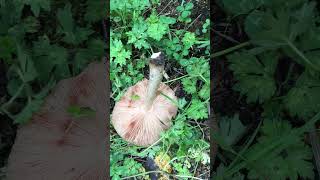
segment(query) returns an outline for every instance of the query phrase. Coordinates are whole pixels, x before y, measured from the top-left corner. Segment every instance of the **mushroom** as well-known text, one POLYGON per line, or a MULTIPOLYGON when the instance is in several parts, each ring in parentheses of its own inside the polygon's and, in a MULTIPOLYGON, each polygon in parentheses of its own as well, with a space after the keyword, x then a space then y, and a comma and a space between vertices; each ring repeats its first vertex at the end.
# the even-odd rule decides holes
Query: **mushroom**
POLYGON ((165 84, 161 82, 164 70, 165 58, 163 52, 160 52, 152 54, 149 65, 150 72, 149 76, 149 80, 145 79, 130 87, 128 89, 120 100, 115 105, 112 115, 112 123, 115 129, 120 136, 127 141, 136 145, 143 146, 147 146, 152 144, 159 140, 161 132, 167 129, 171 126, 171 119, 176 116, 177 110, 177 106, 171 101, 176 101, 177 99, 173 90, 165 84))
POLYGON ((107 112, 107 72, 106 64, 102 62, 100 63, 95 62, 89 65, 81 74, 76 77, 60 81, 53 90, 51 94, 46 98, 44 103, 39 112, 33 115, 31 122, 21 126, 18 130, 16 140, 9 158, 7 176, 7 180, 39 180, 43 179, 50 180, 55 180, 59 179, 68 180, 86 180, 90 179, 101 180, 107 179, 107 120, 106 122, 107 112), (69 106, 76 106, 88 108, 94 111, 93 115, 76 118, 68 113, 69 106))

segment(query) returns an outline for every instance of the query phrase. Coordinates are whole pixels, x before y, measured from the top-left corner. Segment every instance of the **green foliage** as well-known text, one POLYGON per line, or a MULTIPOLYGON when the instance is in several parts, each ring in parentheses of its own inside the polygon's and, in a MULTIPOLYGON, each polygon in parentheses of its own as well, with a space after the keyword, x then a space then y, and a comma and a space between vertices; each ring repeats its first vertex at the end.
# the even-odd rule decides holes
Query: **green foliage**
POLYGON ((219 126, 220 130, 221 138, 223 138, 225 144, 229 146, 234 145, 241 137, 246 131, 246 128, 239 119, 239 115, 237 114, 233 116, 235 117, 229 118, 231 117, 222 117, 220 121, 219 122, 219 126))
POLYGON ((191 10, 192 10, 194 6, 192 2, 188 2, 188 3, 183 4, 177 7, 176 9, 180 14, 178 18, 178 20, 182 22, 189 23, 192 21, 190 17, 189 17, 191 14, 191 10))
POLYGON ((313 156, 310 146, 305 142, 305 134, 319 119, 320 98, 319 94, 320 88, 319 39, 319 17, 316 1, 298 0, 288 1, 282 0, 278 1, 274 0, 266 1, 262 0, 252 1, 242 0, 238 2, 231 0, 221 0, 220 4, 235 21, 239 21, 249 39, 248 46, 236 46, 216 54, 222 56, 228 53, 225 57, 228 61, 229 68, 233 73, 234 82, 233 89, 240 93, 240 107, 250 107, 250 109, 263 109, 263 112, 257 110, 258 114, 251 123, 249 119, 239 120, 239 116, 219 118, 219 133, 213 133, 213 137, 223 150, 221 159, 222 163, 216 171, 213 179, 274 179, 278 180, 293 179, 314 179, 314 166, 312 162, 313 156), (301 123, 305 123, 300 127, 296 127, 301 123), (242 101, 245 96, 246 103, 242 101), (256 124, 259 119, 259 125, 256 124))
POLYGON ((4 62, 7 69, 7 76, 8 82, 7 86, 8 96, 2 97, 4 101, 0 106, 0 112, 7 115, 14 120, 15 123, 27 123, 35 112, 39 110, 45 98, 57 81, 80 73, 85 66, 90 62, 94 60, 101 60, 105 51, 105 45, 96 29, 101 27, 101 23, 97 22, 107 15, 102 15, 100 9, 106 9, 106 3, 98 3, 102 1, 85 1, 75 4, 68 2, 58 2, 54 0, 37 0, 33 1, 29 0, 25 1, 19 0, 2 0, 0 4, 0 61, 4 62), (83 16, 73 12, 73 7, 77 7, 81 5, 81 11, 88 15, 83 16), (47 21, 50 25, 50 29, 43 28, 41 25, 48 25, 47 21), (84 23, 85 20, 90 23, 84 23))
POLYGON ((63 9, 59 9, 57 13, 57 17, 60 24, 60 26, 58 32, 64 35, 63 40, 64 42, 75 45, 78 45, 89 38, 87 37, 92 34, 94 31, 91 29, 87 27, 86 28, 82 27, 79 27, 75 26, 75 24, 74 20, 72 16, 71 8, 71 4, 69 3, 67 3, 63 9))
POLYGON ((87 117, 91 117, 95 115, 95 111, 93 110, 89 107, 81 107, 76 105, 72 105, 67 108, 67 112, 73 117, 76 118, 87 117))
POLYGON ((88 0, 86 4, 87 6, 85 17, 85 20, 91 23, 96 22, 97 22, 104 19, 106 17, 107 13, 107 1, 95 0, 90 0, 89 2, 88 0))
POLYGON ((160 41, 165 34, 168 33, 169 27, 170 24, 174 24, 175 23, 175 19, 170 17, 162 16, 159 17, 154 13, 150 15, 150 17, 146 19, 146 20, 148 27, 147 32, 148 36, 152 38, 157 41, 160 41))
POLYGON ((222 7, 223 6, 226 10, 226 11, 235 15, 245 14, 249 12, 254 9, 258 8, 263 2, 264 4, 264 0, 242 0, 238 1, 232 0, 221 0, 222 7))
MULTIPOLYGON (((264 156, 250 163, 248 167, 249 171, 249 178, 254 179, 261 177, 269 177, 273 179, 284 179, 288 178, 293 179, 298 179, 298 177, 311 178, 314 176, 312 163, 308 161, 310 161, 312 157, 312 152, 310 148, 305 146, 302 138, 298 134, 286 139, 288 140, 282 144, 283 148, 275 148, 270 152, 264 156)), ((283 137, 291 132, 292 128, 288 122, 277 119, 271 120, 265 120, 261 130, 262 136, 258 138, 258 143, 249 149, 245 156, 249 160, 255 157, 257 153, 263 151, 267 147, 278 139, 283 137)))
POLYGON ((17 0, 20 2, 30 6, 32 11, 36 17, 38 17, 40 13, 40 9, 42 9, 46 11, 50 11, 50 0, 17 0))
POLYGON ((319 73, 316 74, 318 75, 311 75, 307 72, 304 72, 299 78, 296 83, 294 87, 289 91, 284 101, 287 108, 292 115, 296 115, 300 118, 305 119, 311 118, 313 114, 317 113, 319 111, 320 105, 320 84, 319 73))
POLYGON ((129 158, 124 158, 123 164, 122 166, 116 165, 114 159, 111 154, 112 161, 112 165, 110 168, 110 175, 111 175, 113 180, 120 180, 121 178, 122 177, 134 175, 143 172, 143 168, 142 164, 137 162, 133 159, 129 158))
POLYGON ((277 55, 273 53, 264 54, 259 57, 245 53, 235 53, 227 57, 231 63, 230 68, 234 73, 234 75, 238 82, 234 87, 235 90, 240 91, 241 95, 247 95, 247 102, 255 102, 257 101, 261 103, 268 99, 270 99, 274 94, 276 90, 276 85, 275 81, 273 77, 276 69, 277 63, 277 55))
MULTIPOLYGON (((234 86, 234 89, 246 97, 248 103, 252 103, 269 104, 268 109, 277 111, 277 113, 284 114, 283 111, 289 112, 292 117, 296 116, 304 120, 313 116, 319 110, 319 99, 318 92, 320 64, 318 60, 319 52, 318 50, 320 42, 315 32, 318 32, 319 28, 317 24, 318 15, 316 12, 316 2, 300 0, 291 2, 284 5, 279 5, 276 1, 268 2, 261 1, 258 6, 265 7, 260 9, 251 8, 249 13, 244 19, 244 28, 254 46, 252 49, 233 53, 227 57, 230 63, 230 68, 233 72, 237 82, 234 86), (276 71, 279 66, 279 62, 284 58, 289 58, 291 61, 289 66, 299 66, 303 69, 303 73, 299 73, 293 74, 290 69, 284 80, 276 80, 276 71), (275 110, 276 109, 269 106, 272 104, 284 107, 279 111, 275 110), (295 85, 288 84, 291 81, 296 81, 295 85), (281 97, 283 97, 276 103, 272 102, 281 97)), ((243 0, 243 3, 250 3, 243 0)), ((275 114, 271 112, 267 114, 275 114)))
MULTIPOLYGON (((167 64, 171 64, 171 68, 176 69, 182 73, 168 73, 169 79, 164 79, 172 89, 178 84, 182 84, 183 91, 186 93, 184 97, 179 98, 176 103, 179 108, 179 113, 173 120, 173 126, 162 134, 159 143, 146 148, 130 146, 117 135, 112 133, 111 142, 111 147, 117 147, 111 150, 111 157, 123 157, 111 162, 112 179, 117 179, 126 177, 135 174, 120 173, 118 167, 127 167, 128 162, 125 157, 155 158, 155 156, 161 152, 166 152, 173 160, 169 165, 173 168, 174 174, 193 176, 190 165, 196 163, 206 165, 209 163, 209 143, 204 140, 202 132, 202 128, 194 125, 200 121, 204 121, 208 119, 208 107, 210 96, 210 85, 209 50, 209 32, 207 31, 209 24, 208 20, 199 27, 196 31, 204 31, 201 35, 197 33, 186 30, 192 21, 190 17, 193 3, 184 3, 179 6, 180 10, 178 14, 162 12, 159 5, 163 5, 162 1, 136 0, 128 0, 122 1, 112 0, 110 3, 110 17, 111 21, 110 44, 110 79, 112 83, 112 97, 114 101, 118 101, 129 87, 146 77, 148 73, 148 58, 155 52, 162 51, 166 56, 167 64), (199 45, 203 47, 195 47, 199 45)), ((133 96, 132 95, 131 100, 142 98, 133 96)))

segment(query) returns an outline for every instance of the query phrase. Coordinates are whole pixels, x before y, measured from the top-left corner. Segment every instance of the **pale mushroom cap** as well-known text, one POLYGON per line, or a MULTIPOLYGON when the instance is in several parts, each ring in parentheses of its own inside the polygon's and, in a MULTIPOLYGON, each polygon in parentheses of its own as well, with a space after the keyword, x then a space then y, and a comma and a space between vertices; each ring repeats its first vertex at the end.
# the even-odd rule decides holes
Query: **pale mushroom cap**
POLYGON ((157 95, 150 109, 145 111, 144 104, 146 99, 148 80, 144 80, 139 82, 135 85, 129 88, 127 92, 123 96, 120 101, 116 103, 112 115, 112 123, 115 129, 119 135, 127 141, 137 145, 143 146, 147 146, 152 144, 156 142, 160 137, 160 133, 167 129, 171 126, 171 119, 175 116, 177 112, 177 108, 175 104, 165 96, 160 93, 162 93, 169 97, 175 101, 177 100, 172 89, 163 83, 160 84, 157 95))
POLYGON ((86 180, 90 179, 99 180, 103 180, 107 179, 107 168, 106 164, 107 158, 107 140, 107 123, 105 119, 107 115, 107 108, 106 104, 107 94, 105 90, 107 88, 106 73, 106 66, 103 62, 99 63, 94 62, 90 64, 81 74, 76 77, 60 81, 53 90, 51 94, 46 98, 39 112, 35 113, 29 123, 20 127, 17 133, 17 137, 8 161, 7 180, 39 180, 43 179, 48 180, 86 180), (91 108, 96 111, 95 115, 91 117, 85 117, 76 119, 67 113, 67 108, 71 105, 77 105, 91 108), (70 129, 69 133, 65 133, 68 127, 73 120, 74 126, 70 129))

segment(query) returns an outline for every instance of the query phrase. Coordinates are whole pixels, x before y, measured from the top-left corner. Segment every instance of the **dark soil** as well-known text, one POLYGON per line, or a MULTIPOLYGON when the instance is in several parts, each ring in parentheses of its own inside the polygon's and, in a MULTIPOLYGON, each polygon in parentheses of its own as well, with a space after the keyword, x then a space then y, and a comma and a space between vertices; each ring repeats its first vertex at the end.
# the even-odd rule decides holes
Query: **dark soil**
MULTIPOLYGON (((12 146, 13 146, 16 133, 16 127, 13 123, 13 121, 6 116, 0 114, 0 169, 1 169, 6 166, 7 162, 12 146)), ((6 76, 6 70, 3 61, 0 61, 0 102, 2 102, 2 98, 6 96, 7 93, 6 90, 7 81, 6 76)), ((0 180, 1 178, 1 170, 0 172, 0 180)))

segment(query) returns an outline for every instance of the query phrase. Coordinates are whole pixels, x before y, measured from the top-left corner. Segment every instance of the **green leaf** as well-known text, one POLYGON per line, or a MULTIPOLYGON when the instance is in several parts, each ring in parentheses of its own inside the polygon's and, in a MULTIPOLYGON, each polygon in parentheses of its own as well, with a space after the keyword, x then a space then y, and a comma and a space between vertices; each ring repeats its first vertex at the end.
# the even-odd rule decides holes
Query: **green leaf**
POLYGON ((10 62, 11 58, 12 58, 12 54, 16 51, 16 45, 14 39, 9 36, 0 36, 0 59, 3 59, 5 61, 10 62))
POLYGON ((273 53, 267 53, 257 57, 244 52, 238 53, 238 52, 228 56, 228 60, 231 62, 230 68, 233 72, 237 82, 234 86, 234 89, 240 92, 241 95, 247 95, 247 103, 257 102, 261 103, 271 98, 274 94, 276 90, 276 85, 275 81, 273 77, 277 64, 278 60, 277 54, 273 53))
POLYGON ((50 0, 17 0, 20 2, 25 4, 30 5, 32 11, 35 16, 38 17, 40 13, 41 8, 42 9, 46 11, 50 11, 50 0))
POLYGON ((131 99, 134 101, 141 99, 139 98, 141 97, 135 94, 131 96, 131 99))
POLYGON ((141 49, 142 48, 146 48, 144 49, 150 48, 150 44, 147 41, 148 35, 146 32, 148 28, 146 23, 145 22, 141 20, 142 21, 135 22, 133 25, 132 30, 126 33, 128 36, 128 43, 130 44, 134 44, 135 48, 141 49))
POLYGON ((306 120, 311 117, 316 113, 319 111, 320 105, 320 78, 319 74, 313 75, 314 76, 310 75, 307 71, 300 76, 295 85, 288 93, 285 98, 284 102, 286 107, 289 111, 292 116, 297 116, 302 119, 306 120))
POLYGON ((107 3, 106 1, 96 0, 87 0, 86 5, 87 5, 85 17, 85 20, 91 23, 96 22, 97 22, 106 18, 107 14, 107 3))
POLYGON ((33 33, 37 32, 40 25, 39 21, 34 17, 33 16, 29 16, 23 20, 23 23, 24 31, 28 33, 33 33))
POLYGON ((207 118, 208 118, 208 110, 207 103, 203 102, 198 99, 193 99, 190 106, 186 111, 186 115, 191 119, 196 120, 207 118))
POLYGON ((23 108, 23 110, 18 113, 18 114, 14 116, 14 123, 22 124, 28 122, 32 116, 34 112, 38 111, 41 106, 43 102, 43 100, 41 99, 35 99, 28 101, 27 105, 23 108))
POLYGON ((192 2, 187 2, 189 3, 186 3, 184 8, 186 9, 184 10, 191 10, 194 6, 192 2))
POLYGON ((246 17, 245 24, 245 30, 248 36, 250 37, 251 41, 259 45, 270 47, 277 47, 281 46, 286 45, 285 39, 289 40, 290 36, 289 32, 290 26, 290 19, 289 12, 282 10, 277 11, 274 16, 270 11, 263 12, 265 11, 255 10, 246 17))
POLYGON ((290 35, 290 39, 295 39, 295 37, 296 37, 303 34, 309 30, 313 26, 315 19, 315 10, 316 4, 315 2, 311 2, 309 3, 305 3, 300 9, 295 12, 294 12, 292 20, 293 22, 290 29, 291 30, 290 35))
POLYGON ((96 110, 94 110, 89 107, 81 107, 76 105, 72 105, 67 108, 67 112, 73 117, 75 118, 90 117, 94 116, 96 112, 94 111, 96 110))
POLYGON ((113 58, 114 58, 113 61, 121 66, 122 66, 127 63, 126 62, 127 59, 130 59, 131 55, 131 53, 130 51, 125 49, 123 45, 121 40, 115 39, 117 40, 111 40, 110 57, 113 58))
POLYGON ((185 91, 189 94, 193 94, 197 92, 197 90, 196 81, 193 80, 188 78, 184 78, 183 80, 182 78, 182 82, 184 91, 185 91))
POLYGON ((205 83, 202 87, 200 91, 199 92, 199 97, 200 97, 204 100, 208 99, 209 97, 210 99, 210 84, 209 83, 205 83))
MULTIPOLYGON (((10 96, 14 96, 18 90, 20 86, 24 85, 23 84, 23 81, 21 79, 17 78, 10 78, 10 80, 8 82, 7 86, 7 90, 10 96)), ((17 96, 19 97, 26 97, 26 93, 25 90, 22 90, 20 94, 20 95, 17 96)))
POLYGON ((57 14, 57 18, 60 24, 64 31, 68 32, 72 32, 74 27, 74 21, 72 15, 71 9, 71 5, 70 3, 66 3, 65 7, 62 9, 58 9, 57 14))
POLYGON ((40 81, 45 82, 52 76, 52 72, 54 68, 60 66, 64 66, 67 62, 68 54, 66 49, 62 47, 55 44, 51 45, 50 42, 49 38, 45 35, 46 36, 39 37, 39 40, 34 42, 33 45, 33 51, 35 66, 39 74, 39 77, 40 81))
POLYGON ((246 131, 246 128, 239 119, 239 115, 237 114, 235 114, 232 118, 228 117, 224 117, 220 119, 219 124, 219 131, 225 143, 229 146, 231 146, 235 144, 241 137, 246 131))
POLYGON ((158 41, 160 41, 164 35, 168 32, 169 28, 169 24, 174 24, 175 22, 176 21, 172 18, 163 16, 158 17, 155 13, 152 13, 149 18, 147 18, 148 29, 147 32, 148 36, 158 41))
POLYGON ((29 82, 34 80, 38 75, 38 73, 35 67, 34 61, 33 60, 30 56, 28 50, 27 50, 23 47, 19 45, 17 48, 17 57, 20 64, 20 69, 23 76, 24 77, 19 77, 24 79, 22 80, 25 82, 29 82))
POLYGON ((183 43, 186 49, 189 49, 190 48, 195 44, 196 40, 195 34, 190 32, 186 32, 182 40, 183 43))
POLYGON ((299 43, 299 49, 304 50, 302 51, 315 50, 320 48, 320 28, 316 27, 318 28, 310 28, 307 33, 303 34, 299 43))
POLYGON ((77 45, 88 39, 89 35, 91 35, 94 31, 88 27, 77 27, 73 19, 72 14, 71 7, 72 7, 70 3, 67 3, 63 9, 58 9, 57 16, 60 25, 58 31, 58 32, 63 34, 64 35, 63 40, 65 42, 71 44, 77 45))
POLYGON ((228 0, 222 0, 222 4, 223 6, 227 11, 228 12, 233 14, 237 16, 237 15, 249 13, 250 11, 255 9, 261 6, 264 2, 264 0, 228 0))
POLYGON ((268 119, 265 120, 261 130, 262 130, 262 136, 258 138, 258 143, 252 146, 247 152, 245 156, 250 162, 247 167, 249 171, 248 177, 251 179, 263 179, 267 177, 271 179, 279 180, 283 180, 288 178, 293 179, 298 179, 298 177, 310 178, 314 177, 312 162, 308 162, 312 159, 312 153, 310 148, 304 144, 303 138, 297 134, 292 134, 289 136, 287 135, 293 132, 290 124, 286 121, 279 119, 268 119), (269 147, 272 143, 284 138, 285 136, 287 141, 283 141, 284 143, 277 146, 271 149, 269 147), (254 157, 261 152, 267 150, 265 149, 269 149, 269 151, 265 153, 257 159, 254 157))

